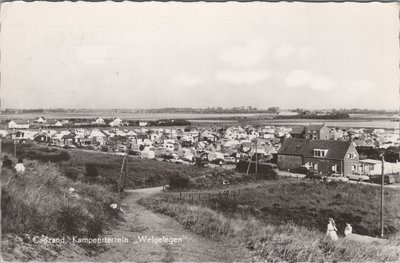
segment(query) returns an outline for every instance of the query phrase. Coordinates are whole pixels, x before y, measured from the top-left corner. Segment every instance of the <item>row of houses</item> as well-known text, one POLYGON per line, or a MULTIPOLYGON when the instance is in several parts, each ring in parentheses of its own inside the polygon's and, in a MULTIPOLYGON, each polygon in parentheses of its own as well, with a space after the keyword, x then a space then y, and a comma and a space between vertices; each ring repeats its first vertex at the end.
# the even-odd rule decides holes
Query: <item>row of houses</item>
MULTIPOLYGON (((53 127, 80 126, 91 126, 89 125, 98 126, 102 126, 119 127, 125 125, 129 125, 129 123, 124 121, 120 118, 113 118, 108 120, 106 119, 100 118, 81 120, 76 120, 72 121, 67 119, 61 120, 51 119, 47 119, 43 117, 39 117, 31 121, 29 120, 11 120, 7 122, 7 129, 28 129, 32 127, 53 127)), ((149 124, 147 121, 138 121, 138 126, 143 127, 149 124)))

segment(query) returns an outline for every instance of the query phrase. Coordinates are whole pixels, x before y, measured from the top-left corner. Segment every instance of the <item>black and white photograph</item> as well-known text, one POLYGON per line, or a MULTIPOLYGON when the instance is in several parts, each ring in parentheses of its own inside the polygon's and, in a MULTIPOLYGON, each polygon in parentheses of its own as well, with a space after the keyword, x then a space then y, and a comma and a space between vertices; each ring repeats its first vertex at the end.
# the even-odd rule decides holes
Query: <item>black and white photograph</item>
POLYGON ((61 1, 10 1, 0 2, 0 102, 1 262, 380 262, 400 262, 400 145, 399 2, 255 2, 61 1))

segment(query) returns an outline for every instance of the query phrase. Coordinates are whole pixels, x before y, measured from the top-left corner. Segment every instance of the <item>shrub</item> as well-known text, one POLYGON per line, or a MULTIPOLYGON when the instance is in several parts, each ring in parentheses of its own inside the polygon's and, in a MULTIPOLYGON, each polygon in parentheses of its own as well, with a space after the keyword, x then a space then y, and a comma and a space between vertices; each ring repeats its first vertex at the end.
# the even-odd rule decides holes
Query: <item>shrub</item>
POLYGON ((190 182, 188 178, 186 178, 179 176, 174 177, 170 178, 169 183, 170 188, 173 189, 181 189, 189 187, 190 182))
POLYGON ((9 185, 2 185, 2 197, 1 201, 2 215, 2 228, 4 233, 26 233, 43 234, 52 237, 57 237, 77 235, 85 237, 94 237, 102 233, 103 229, 107 226, 108 222, 112 222, 115 216, 109 208, 109 204, 118 202, 118 196, 113 194, 107 189, 97 184, 88 184, 80 182, 74 182, 61 174, 55 165, 51 164, 41 164, 37 162, 28 162, 26 166, 27 170, 22 176, 14 177, 10 181, 9 185), (74 194, 69 193, 69 187, 75 188, 74 194))
POLYGON ((89 163, 85 165, 86 173, 85 175, 88 177, 92 177, 91 178, 99 176, 98 175, 98 171, 95 165, 96 164, 89 163))
POLYGON ((49 151, 47 152, 40 149, 30 149, 26 154, 26 158, 33 160, 37 160, 43 162, 58 162, 65 161, 69 160, 70 156, 68 152, 61 150, 62 151, 51 152, 49 151))

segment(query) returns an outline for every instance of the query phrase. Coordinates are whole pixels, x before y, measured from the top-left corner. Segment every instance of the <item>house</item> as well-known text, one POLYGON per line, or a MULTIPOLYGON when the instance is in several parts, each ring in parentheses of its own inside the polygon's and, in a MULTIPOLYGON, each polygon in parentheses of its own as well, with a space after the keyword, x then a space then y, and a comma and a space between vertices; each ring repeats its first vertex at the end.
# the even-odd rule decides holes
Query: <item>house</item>
MULTIPOLYGON (((381 160, 367 159, 363 159, 365 160, 360 160, 360 164, 359 171, 365 174, 370 175, 381 175, 382 173, 382 162, 381 160)), ((396 163, 384 162, 384 174, 391 174, 400 172, 400 163, 396 163)))
POLYGON ((105 124, 105 120, 102 118, 99 118, 95 119, 94 123, 96 124, 103 125, 105 124))
POLYGON ((71 145, 80 144, 81 142, 81 137, 79 136, 74 133, 70 133, 70 134, 65 135, 61 137, 61 138, 63 142, 63 144, 67 145, 71 145))
POLYGON ((113 127, 121 126, 123 122, 122 121, 120 118, 115 118, 109 125, 113 127))
POLYGON ((139 145, 152 145, 152 142, 149 135, 144 134, 140 134, 136 136, 136 144, 139 145))
POLYGON ((8 135, 12 138, 10 139, 12 139, 17 141, 21 143, 24 143, 28 141, 29 140, 33 140, 35 135, 38 133, 34 131, 20 130, 19 130, 15 132, 8 135))
POLYGON ((34 122, 37 123, 43 124, 47 122, 46 118, 44 117, 39 117, 35 119, 34 122))
POLYGON ((321 173, 328 175, 334 173, 339 173, 343 175, 351 174, 354 171, 358 171, 359 161, 358 153, 353 142, 349 141, 316 140, 300 139, 290 138, 284 141, 281 146, 278 152, 278 167, 285 170, 298 167, 302 165, 305 165, 312 168, 321 173))
POLYGON ((56 127, 62 127, 63 125, 63 123, 57 120, 50 120, 46 122, 47 126, 56 127))
POLYGON ((293 127, 291 131, 289 132, 292 138, 297 138, 301 139, 302 138, 306 138, 306 127, 300 126, 295 126, 297 127, 293 127))
POLYGON ((92 129, 94 130, 91 130, 89 136, 88 134, 88 138, 92 140, 94 142, 92 143, 97 143, 101 145, 105 145, 107 141, 108 136, 107 132, 106 134, 103 130, 96 129, 92 129))
POLYGON ((48 143, 52 142, 52 139, 50 135, 46 133, 38 133, 34 136, 33 141, 35 141, 37 143, 48 143))
POLYGON ((15 120, 17 121, 11 120, 12 121, 8 122, 8 128, 11 129, 29 129, 30 126, 28 122, 27 121, 15 120))
POLYGON ((321 125, 310 125, 306 127, 305 137, 306 139, 315 140, 329 140, 331 136, 330 134, 330 130, 324 123, 321 125))
POLYGON ((142 127, 148 126, 148 122, 144 121, 139 121, 139 126, 142 127))

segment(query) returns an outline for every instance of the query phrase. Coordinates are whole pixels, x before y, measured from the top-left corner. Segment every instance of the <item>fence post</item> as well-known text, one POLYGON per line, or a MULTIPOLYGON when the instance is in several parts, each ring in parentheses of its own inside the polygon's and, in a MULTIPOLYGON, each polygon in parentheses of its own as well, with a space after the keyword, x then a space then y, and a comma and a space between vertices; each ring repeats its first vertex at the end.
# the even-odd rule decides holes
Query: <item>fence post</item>
POLYGON ((180 192, 179 200, 180 199, 182 199, 182 192, 180 192))
POLYGON ((212 199, 211 198, 211 194, 209 192, 208 194, 208 200, 212 199))
POLYGON ((191 202, 193 205, 193 198, 194 196, 192 194, 191 198, 191 202))

